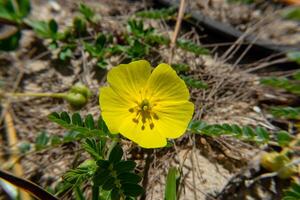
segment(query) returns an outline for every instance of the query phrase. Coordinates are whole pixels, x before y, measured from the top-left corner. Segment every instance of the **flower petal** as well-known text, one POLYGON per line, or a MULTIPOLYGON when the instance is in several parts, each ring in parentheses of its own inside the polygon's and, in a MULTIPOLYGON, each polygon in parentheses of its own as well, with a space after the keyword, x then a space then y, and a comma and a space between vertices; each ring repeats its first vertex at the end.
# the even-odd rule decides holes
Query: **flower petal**
POLYGON ((122 135, 136 143, 140 146, 144 148, 157 148, 166 146, 167 142, 166 138, 161 134, 159 130, 155 127, 151 130, 149 126, 144 128, 146 129, 142 130, 142 123, 140 122, 137 124, 132 122, 132 120, 130 117, 126 119, 123 121, 127 123, 122 123, 121 127, 120 128, 120 133, 122 133, 122 135))
POLYGON ((154 121, 155 126, 156 126, 164 137, 169 138, 177 138, 184 134, 187 127, 192 117, 194 110, 194 104, 188 101, 176 103, 168 102, 162 102, 156 107, 155 107, 154 111, 157 115, 158 119, 154 121))
POLYGON ((189 92, 185 83, 168 64, 161 63, 153 71, 147 83, 147 95, 151 102, 152 101, 176 101, 174 102, 181 101, 185 100, 184 101, 189 99, 189 92))
POLYGON ((133 107, 134 105, 135 104, 124 97, 117 94, 112 88, 108 87, 103 87, 101 88, 100 89, 100 94, 99 99, 101 110, 101 114, 109 129, 111 133, 119 133, 119 129, 120 125, 124 119, 130 115, 132 115, 133 114, 129 112, 129 108, 133 107))
POLYGON ((128 64, 121 64, 115 67, 109 72, 107 76, 107 80, 112 89, 121 96, 126 96, 126 98, 136 101, 136 100, 141 98, 141 90, 144 88, 151 73, 152 68, 150 64, 145 60, 138 60, 140 61, 135 61, 128 64))

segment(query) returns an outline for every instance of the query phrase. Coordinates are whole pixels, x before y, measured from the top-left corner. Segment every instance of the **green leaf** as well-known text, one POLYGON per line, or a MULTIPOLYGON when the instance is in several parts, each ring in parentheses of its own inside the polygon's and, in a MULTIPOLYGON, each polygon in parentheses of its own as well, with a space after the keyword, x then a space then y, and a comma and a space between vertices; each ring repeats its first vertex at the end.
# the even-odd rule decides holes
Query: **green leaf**
POLYGON ((199 80, 197 80, 191 77, 181 75, 181 77, 189 87, 200 89, 207 89, 208 87, 209 86, 205 83, 199 80))
POLYGON ((89 113, 85 119, 85 123, 86 127, 92 130, 96 128, 95 127, 93 116, 90 114, 89 113))
POLYGON ((255 135, 254 130, 251 128, 247 126, 245 126, 245 128, 244 126, 242 130, 243 134, 243 138, 244 137, 248 139, 249 138, 253 138, 255 135))
POLYGON ((60 116, 58 113, 53 113, 48 116, 49 120, 50 120, 69 130, 78 132, 79 134, 75 137, 82 138, 93 136, 96 137, 100 137, 104 136, 104 133, 99 129, 91 129, 86 126, 82 121, 82 119, 78 113, 73 115, 72 116, 72 124, 71 121, 70 117, 67 112, 62 112, 60 116))
POLYGON ((53 19, 52 18, 49 22, 45 21, 40 21, 26 20, 26 23, 33 28, 33 29, 37 34, 39 36, 43 38, 49 38, 55 41, 59 39, 60 34, 56 31, 58 31, 58 27, 57 22, 53 19))
POLYGON ((291 52, 287 53, 287 56, 289 60, 297 62, 299 65, 300 63, 300 51, 293 51, 295 52, 291 52))
POLYGON ((49 141, 49 137, 47 133, 45 132, 41 132, 37 137, 35 142, 35 146, 36 150, 40 150, 46 147, 49 141))
POLYGON ((255 130, 257 137, 256 136, 257 141, 262 141, 260 142, 268 141, 269 139, 269 135, 267 131, 265 131, 267 130, 261 127, 256 127, 256 130, 255 130))
POLYGON ((300 71, 298 71, 293 74, 293 79, 298 80, 300 81, 300 71))
POLYGON ((97 50, 100 51, 102 51, 105 47, 107 40, 104 34, 101 34, 97 37, 95 45, 97 50))
POLYGON ((59 56, 60 60, 65 61, 70 59, 71 58, 72 58, 73 53, 71 49, 69 48, 62 48, 60 52, 59 51, 59 56))
POLYGON ((92 22, 95 15, 95 12, 88 6, 86 4, 80 3, 79 8, 79 12, 84 16, 86 20, 91 22, 91 20, 92 22))
POLYGON ((136 13, 135 15, 142 18, 157 19, 171 19, 176 14, 177 8, 175 7, 171 7, 169 8, 165 8, 154 10, 141 11, 136 13))
POLYGON ((142 58, 149 53, 149 47, 143 44, 137 40, 134 40, 133 44, 130 47, 127 51, 127 55, 131 58, 135 58, 136 59, 138 58, 142 58))
POLYGON ((74 185, 79 185, 84 181, 88 180, 92 175, 94 172, 92 168, 86 167, 78 167, 78 168, 70 170, 64 175, 64 180, 65 180, 70 183, 74 185))
POLYGON ((140 186, 136 184, 126 183, 127 184, 123 184, 122 187, 123 190, 125 195, 128 196, 136 197, 142 194, 143 192, 144 194, 144 189, 140 186))
POLYGON ((112 178, 110 174, 110 171, 107 169, 99 169, 94 176, 93 179, 94 184, 98 186, 102 186, 108 179, 112 178))
POLYGON ((136 166, 136 163, 133 161, 128 160, 126 161, 121 161, 114 166, 114 169, 118 172, 116 173, 120 174, 124 172, 129 172, 134 170, 136 166))
POLYGON ((58 25, 54 19, 52 19, 50 20, 48 25, 50 30, 52 33, 56 33, 58 30, 58 25))
POLYGON ((289 144, 292 140, 293 139, 289 133, 285 131, 281 131, 277 133, 277 141, 280 146, 288 146, 289 144))
POLYGON ((125 172, 126 173, 122 173, 117 176, 117 177, 121 182, 121 184, 130 183, 135 183, 135 184, 139 183, 142 179, 139 175, 133 173, 125 172))
POLYGON ((116 144, 110 153, 109 157, 109 161, 112 163, 116 163, 120 162, 121 159, 123 155, 123 151, 120 145, 116 144))
POLYGON ((79 136, 79 132, 73 131, 68 131, 64 134, 63 138, 63 142, 65 143, 75 141, 79 139, 78 134, 79 136))
POLYGON ((72 124, 79 126, 84 126, 82 120, 82 119, 79 113, 74 113, 72 116, 72 124))
POLYGON ((180 48, 193 53, 197 55, 205 55, 209 54, 209 50, 200 46, 197 44, 191 41, 183 39, 178 39, 176 44, 177 44, 178 48, 179 46, 180 48))
POLYGON ((58 145, 62 143, 62 141, 60 137, 56 135, 52 136, 51 136, 50 140, 51 138, 51 145, 53 146, 58 145))
POLYGON ((27 17, 30 12, 31 9, 30 0, 17 0, 17 1, 19 5, 19 17, 22 18, 27 17))
POLYGON ((14 0, 16 1, 8 0, 1 0, 0 3, 0 18, 4 18, 5 19, 14 21, 18 23, 20 23, 23 18, 27 16, 30 12, 30 1, 28 0, 14 0))
POLYGON ((300 95, 300 83, 299 85, 298 81, 292 80, 290 80, 286 78, 281 78, 271 77, 269 78, 265 78, 261 80, 261 84, 267 85, 270 86, 281 89, 283 89, 291 93, 298 95, 300 95))
POLYGON ((97 164, 99 167, 99 169, 108 169, 109 165, 110 167, 110 162, 106 160, 99 160, 98 159, 97 164))
MULTIPOLYGON (((61 119, 65 122, 69 124, 71 123, 71 120, 69 114, 66 112, 62 112, 60 116, 61 119)), ((59 115, 54 114, 53 117, 57 117, 59 115)))
POLYGON ((299 200, 300 198, 300 184, 296 182, 294 182, 289 188, 284 191, 284 194, 282 200, 299 200))
POLYGON ((19 41, 21 37, 21 32, 19 30, 15 30, 17 31, 8 37, 0 40, 0 52, 1 50, 4 51, 10 51, 15 50, 17 49, 19 45, 19 41))
POLYGON ((103 154, 102 156, 103 151, 102 147, 100 143, 101 143, 101 140, 98 144, 95 139, 91 139, 87 138, 85 142, 85 143, 82 144, 82 145, 86 152, 87 151, 95 160, 99 160, 103 158, 103 154))
POLYGON ((77 37, 83 36, 86 35, 87 31, 87 27, 86 20, 85 22, 82 18, 78 17, 75 17, 73 20, 73 32, 75 32, 77 37))
POLYGON ((170 43, 170 39, 166 37, 160 35, 156 35, 152 33, 153 34, 148 34, 144 36, 143 35, 144 41, 144 42, 150 45, 151 46, 158 44, 161 45, 168 45, 170 43))
POLYGON ((0 17, 5 19, 10 20, 17 22, 19 20, 17 14, 16 16, 16 11, 13 4, 11 0, 1 0, 0 3, 0 17))
POLYGON ((111 192, 111 200, 120 200, 120 196, 121 197, 119 193, 119 190, 116 188, 114 188, 111 192))
POLYGON ((300 119, 300 107, 271 107, 271 111, 272 115, 278 118, 291 119, 296 119, 294 120, 300 119))
POLYGON ((115 185, 115 178, 111 176, 104 182, 104 183, 102 187, 104 190, 112 190, 115 185))
POLYGON ((24 154, 30 150, 31 148, 31 147, 30 143, 26 142, 23 142, 19 144, 18 147, 19 151, 23 154, 24 154))
POLYGON ((231 136, 244 140, 254 141, 260 143, 265 143, 269 141, 269 134, 265 129, 261 127, 257 127, 255 130, 252 128, 248 126, 240 127, 238 125, 232 124, 234 125, 225 124, 219 125, 221 124, 215 124, 209 125, 204 122, 195 120, 196 121, 191 121, 189 125, 188 130, 196 134, 200 134, 218 137, 218 136, 225 135, 231 136))
POLYGON ((174 70, 178 73, 183 72, 187 72, 191 69, 190 68, 187 64, 173 64, 171 65, 174 70))
POLYGON ((176 189, 177 191, 176 181, 178 172, 176 168, 174 167, 173 167, 169 169, 166 182, 165 191, 165 200, 175 200, 177 199, 176 195, 177 193, 176 189))
POLYGON ((283 10, 281 14, 283 18, 287 19, 292 20, 300 21, 300 7, 290 7, 290 8, 283 10))

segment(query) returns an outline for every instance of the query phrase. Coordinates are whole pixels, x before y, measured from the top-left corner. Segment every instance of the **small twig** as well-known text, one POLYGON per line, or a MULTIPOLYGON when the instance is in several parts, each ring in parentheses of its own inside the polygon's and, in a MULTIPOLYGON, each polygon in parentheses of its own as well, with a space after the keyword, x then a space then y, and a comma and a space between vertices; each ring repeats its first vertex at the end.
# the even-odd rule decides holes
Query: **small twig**
MULTIPOLYGON (((153 160, 154 159, 153 154, 154 153, 152 149, 148 150, 145 150, 148 152, 147 157, 145 163, 144 171, 143 174, 143 178, 142 185, 145 190, 147 189, 147 187, 149 180, 148 182, 148 178, 149 172, 148 174, 150 167, 150 165, 153 160)), ((141 196, 140 200, 145 200, 146 198, 146 192, 141 196)))
POLYGON ((288 58, 280 58, 282 59, 278 59, 270 62, 264 63, 260 65, 256 66, 258 67, 251 68, 247 70, 245 71, 249 73, 255 71, 256 71, 263 68, 270 66, 275 64, 284 63, 288 61, 288 58))
POLYGON ((180 30, 182 20, 184 15, 185 9, 185 0, 181 0, 180 3, 179 11, 175 27, 174 33, 172 39, 171 37, 171 41, 170 45, 171 49, 168 63, 171 64, 172 62, 173 57, 174 53, 174 49, 176 45, 177 38, 180 30))
MULTIPOLYGON (((18 176, 23 176, 23 169, 20 163, 19 162, 19 156, 17 156, 18 151, 18 147, 16 146, 18 142, 16 130, 14 126, 13 120, 11 115, 9 111, 8 110, 5 114, 4 119, 5 119, 6 129, 8 144, 10 146, 12 146, 11 151, 15 152, 11 154, 10 160, 16 163, 13 165, 13 169, 14 173, 18 176)), ((21 199, 25 200, 29 200, 31 199, 28 193, 26 193, 22 191, 20 191, 20 195, 21 199)), ((9 109, 8 107, 7 109, 9 109)))

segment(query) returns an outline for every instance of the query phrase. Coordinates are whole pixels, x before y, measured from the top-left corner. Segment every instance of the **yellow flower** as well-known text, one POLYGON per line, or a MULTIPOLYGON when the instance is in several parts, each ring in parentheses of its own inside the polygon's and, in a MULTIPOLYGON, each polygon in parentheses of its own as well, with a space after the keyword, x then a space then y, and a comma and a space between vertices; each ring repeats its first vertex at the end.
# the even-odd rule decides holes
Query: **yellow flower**
POLYGON ((99 99, 102 112, 102 116, 108 127, 112 133, 119 133, 138 144, 142 147, 147 148, 156 148, 165 146, 168 138, 172 139, 180 137, 185 131, 193 115, 194 107, 193 103, 189 102, 189 92, 184 82, 168 64, 159 64, 154 70, 146 60, 140 60, 127 64, 121 64, 114 68, 108 73, 107 78, 109 85, 100 89, 100 95, 99 99))

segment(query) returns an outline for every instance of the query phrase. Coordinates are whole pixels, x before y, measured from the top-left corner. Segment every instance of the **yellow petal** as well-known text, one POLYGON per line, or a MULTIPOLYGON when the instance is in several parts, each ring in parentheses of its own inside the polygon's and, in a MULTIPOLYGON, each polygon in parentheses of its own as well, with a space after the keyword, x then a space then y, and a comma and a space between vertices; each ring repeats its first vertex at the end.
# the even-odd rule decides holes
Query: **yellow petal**
POLYGON ((154 109, 154 112, 157 114, 158 120, 154 120, 155 127, 162 133, 164 137, 169 138, 177 138, 184 134, 189 123, 192 118, 192 117, 194 110, 194 104, 188 101, 183 102, 184 101, 180 102, 174 103, 170 102, 162 102, 157 105, 154 109))
POLYGON ((130 117, 125 120, 128 123, 122 123, 121 127, 120 128, 120 133, 122 133, 122 135, 136 143, 140 146, 144 148, 157 148, 166 146, 167 142, 166 138, 161 134, 159 130, 155 127, 151 130, 149 126, 144 128, 146 129, 142 130, 142 123, 140 122, 137 124, 132 122, 132 120, 130 117))
POLYGON ((107 80, 112 89, 121 96, 126 96, 127 99, 135 100, 139 99, 140 101, 141 92, 145 86, 149 77, 150 77, 151 72, 152 68, 148 61, 142 60, 138 60, 140 61, 135 61, 128 64, 121 64, 116 67, 115 67, 109 72, 107 76, 107 80))
POLYGON ((184 81, 180 78, 172 68, 167 64, 162 63, 157 66, 153 71, 147 83, 147 89, 146 87, 148 97, 152 102, 157 101, 179 101, 188 100, 189 98, 189 92, 186 86, 184 81))
MULTIPOLYGON (((123 96, 118 95, 112 88, 108 87, 104 87, 100 89, 100 94, 99 99, 101 110, 101 114, 109 129, 111 133, 118 133, 120 125, 124 120, 126 118, 130 115, 132 115, 133 114, 129 112, 129 108, 134 107, 134 102, 130 101, 123 96)), ((133 115, 132 118, 134 117, 133 115)))

